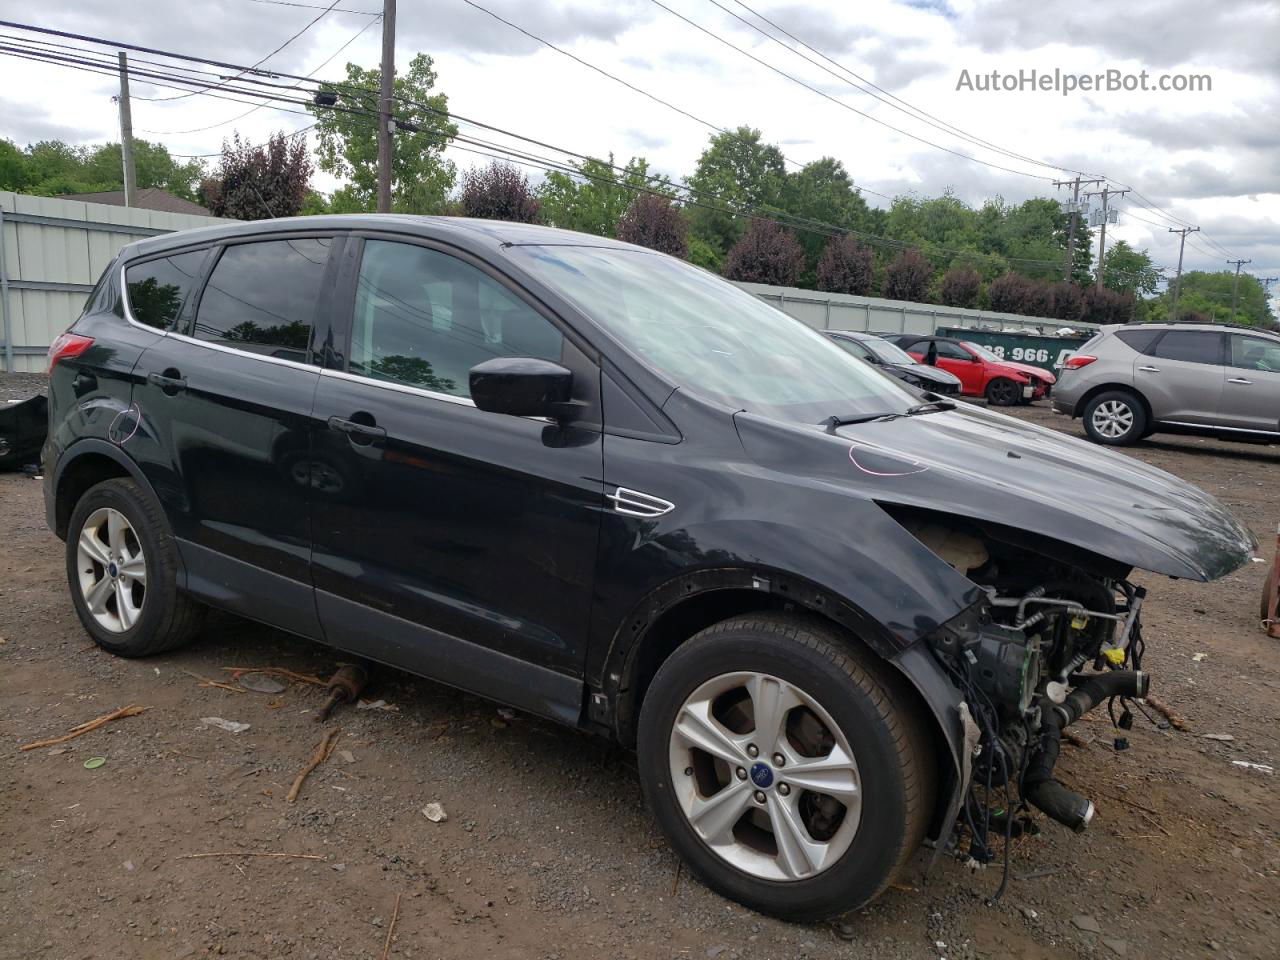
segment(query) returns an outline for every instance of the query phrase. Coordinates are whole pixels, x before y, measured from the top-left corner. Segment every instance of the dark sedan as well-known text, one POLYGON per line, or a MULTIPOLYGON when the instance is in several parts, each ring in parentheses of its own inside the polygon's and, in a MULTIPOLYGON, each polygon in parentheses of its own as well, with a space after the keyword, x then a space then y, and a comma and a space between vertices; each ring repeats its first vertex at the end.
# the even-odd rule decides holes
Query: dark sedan
POLYGON ((942 395, 953 396, 960 394, 962 385, 960 379, 947 371, 918 362, 912 356, 890 341, 870 333, 851 331, 827 331, 826 335, 849 353, 878 367, 886 373, 906 382, 912 386, 942 395))

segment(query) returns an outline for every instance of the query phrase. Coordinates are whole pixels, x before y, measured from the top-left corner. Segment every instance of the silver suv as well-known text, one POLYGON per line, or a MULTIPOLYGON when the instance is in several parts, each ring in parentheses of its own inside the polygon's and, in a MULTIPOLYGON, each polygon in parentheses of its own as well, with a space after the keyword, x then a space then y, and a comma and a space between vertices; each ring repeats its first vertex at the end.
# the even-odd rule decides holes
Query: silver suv
POLYGON ((1280 441, 1280 336, 1254 328, 1200 324, 1147 324, 1105 327, 1066 361, 1052 398, 1053 412, 1082 418, 1090 440, 1109 445, 1128 445, 1156 432, 1204 434, 1226 438, 1280 441))

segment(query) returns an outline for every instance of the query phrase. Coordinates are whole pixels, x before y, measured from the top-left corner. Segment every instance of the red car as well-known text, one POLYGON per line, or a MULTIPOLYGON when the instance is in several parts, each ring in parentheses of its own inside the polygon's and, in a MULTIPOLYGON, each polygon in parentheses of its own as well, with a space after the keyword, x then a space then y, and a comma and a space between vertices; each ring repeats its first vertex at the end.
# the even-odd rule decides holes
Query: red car
POLYGON ((1023 363, 1003 360, 990 350, 980 345, 947 337, 900 334, 891 339, 920 362, 930 362, 931 345, 936 351, 936 358, 931 362, 939 368, 953 374, 961 380, 961 393, 965 396, 985 397, 992 405, 1013 405, 1032 402, 1048 395, 1057 378, 1050 371, 1023 363))

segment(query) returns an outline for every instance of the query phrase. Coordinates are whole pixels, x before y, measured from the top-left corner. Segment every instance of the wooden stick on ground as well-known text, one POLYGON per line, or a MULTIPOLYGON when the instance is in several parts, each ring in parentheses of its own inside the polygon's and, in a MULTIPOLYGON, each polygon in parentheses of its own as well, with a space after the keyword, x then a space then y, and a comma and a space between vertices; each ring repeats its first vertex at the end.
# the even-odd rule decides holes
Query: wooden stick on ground
POLYGON ((111 721, 139 714, 150 708, 132 704, 113 712, 75 726, 66 734, 58 737, 26 744, 18 748, 23 751, 52 746, 66 742, 100 727, 111 721))
POLYGON ((1178 712, 1158 697, 1153 695, 1149 695, 1143 699, 1149 705, 1168 720, 1171 726, 1180 731, 1185 731, 1189 729, 1186 719, 1178 712))
POLYGON ((287 803, 294 803, 307 776, 327 759, 340 731, 336 728, 327 732, 309 763, 298 774, 286 797, 287 803))
POLYGON ((401 899, 401 894, 397 893, 396 899, 383 948, 381 956, 381 960, 387 960, 398 916, 401 899))
POLYGON ((327 682, 318 677, 299 673, 284 668, 272 667, 223 667, 222 669, 231 673, 233 679, 238 679, 241 675, 251 673, 259 673, 277 676, 300 682, 327 688, 327 682))
POLYGON ((204 677, 191 671, 183 669, 182 672, 191 677, 201 681, 201 686, 216 687, 230 692, 242 694, 248 692, 242 688, 237 687, 204 677))
POLYGON ((313 860, 324 860, 324 856, 306 854, 271 852, 237 851, 200 853, 176 856, 175 859, 191 859, 247 856, 277 858, 287 858, 313 860))

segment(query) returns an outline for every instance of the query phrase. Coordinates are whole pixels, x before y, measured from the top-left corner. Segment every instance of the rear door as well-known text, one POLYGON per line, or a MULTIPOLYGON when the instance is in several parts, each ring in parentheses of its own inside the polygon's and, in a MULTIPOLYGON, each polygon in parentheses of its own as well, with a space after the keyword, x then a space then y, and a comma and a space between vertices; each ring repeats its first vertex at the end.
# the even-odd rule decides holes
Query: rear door
POLYGON ((1221 425, 1235 429, 1280 433, 1280 340, 1242 333, 1228 334, 1229 344, 1221 411, 1221 425))
POLYGON ((313 574, 325 637, 336 646, 571 723, 578 719, 603 488, 598 367, 551 316, 483 264, 439 244, 370 237, 348 251, 343 316, 350 324, 348 356, 321 376, 313 421, 314 458, 331 482, 315 490, 313 574), (574 397, 587 405, 574 426, 480 411, 469 398, 469 370, 477 363, 500 356, 536 357, 562 363, 574 372, 574 397))
POLYGON ((320 636, 310 577, 310 523, 308 498, 313 479, 309 449, 309 420, 319 373, 317 330, 332 299, 330 256, 342 242, 330 234, 300 234, 228 244, 211 250, 206 283, 175 329, 146 350, 138 364, 141 381, 134 393, 143 425, 132 451, 165 505, 193 592, 249 616, 307 636, 320 636))
POLYGON ((1135 358, 1133 368, 1134 384, 1148 400, 1155 420, 1196 425, 1211 425, 1218 420, 1223 394, 1225 337, 1221 332, 1201 330, 1169 330, 1149 347, 1144 355, 1135 358))

